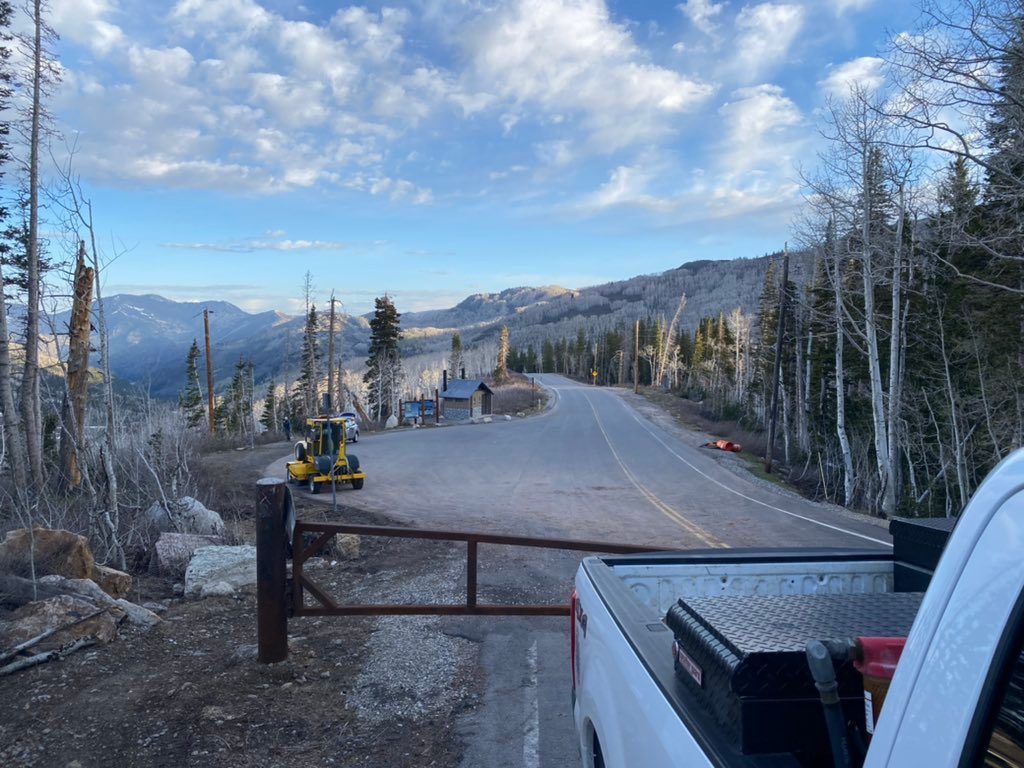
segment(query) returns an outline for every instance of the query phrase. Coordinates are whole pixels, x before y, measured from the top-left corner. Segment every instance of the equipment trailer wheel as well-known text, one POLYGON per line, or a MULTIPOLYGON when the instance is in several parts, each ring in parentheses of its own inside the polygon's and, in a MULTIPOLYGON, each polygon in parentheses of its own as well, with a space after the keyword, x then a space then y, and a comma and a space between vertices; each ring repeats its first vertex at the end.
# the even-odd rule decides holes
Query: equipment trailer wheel
POLYGON ((363 489, 364 479, 360 478, 352 480, 352 485, 353 489, 358 490, 363 489))
POLYGON ((310 494, 318 494, 320 490, 319 485, 314 481, 315 474, 310 474, 307 479, 307 488, 310 494))

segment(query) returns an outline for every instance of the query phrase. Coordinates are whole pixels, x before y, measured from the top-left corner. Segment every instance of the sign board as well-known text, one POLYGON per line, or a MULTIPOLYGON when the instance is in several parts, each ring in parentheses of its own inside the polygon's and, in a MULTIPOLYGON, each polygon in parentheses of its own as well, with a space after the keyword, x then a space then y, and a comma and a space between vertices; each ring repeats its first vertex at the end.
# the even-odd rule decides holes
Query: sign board
POLYGON ((420 401, 407 401, 403 402, 403 415, 404 419, 413 419, 423 415, 432 418, 435 414, 435 401, 432 399, 422 401, 423 409, 421 412, 421 405, 420 401))

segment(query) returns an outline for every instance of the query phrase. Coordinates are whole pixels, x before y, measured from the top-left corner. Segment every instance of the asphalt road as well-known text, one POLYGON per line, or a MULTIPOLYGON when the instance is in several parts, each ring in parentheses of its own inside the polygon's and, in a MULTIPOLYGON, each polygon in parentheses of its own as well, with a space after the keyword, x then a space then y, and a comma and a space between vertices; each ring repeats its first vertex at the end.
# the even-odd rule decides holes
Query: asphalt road
MULTIPOLYGON (((615 390, 584 386, 552 374, 537 377, 554 395, 552 406, 542 415, 487 424, 400 431, 372 436, 351 447, 369 476, 362 491, 339 490, 342 502, 422 527, 657 545, 666 548, 805 546, 887 547, 889 535, 878 525, 778 491, 725 468, 684 433, 646 418, 615 390)), ((479 642, 483 689, 458 724, 466 749, 464 767, 557 768, 579 764, 570 710, 567 622, 560 619, 440 619, 439 631, 479 642)), ((480 602, 512 601, 557 602, 567 600, 579 554, 552 552, 522 552, 488 546, 481 549, 480 602)), ((279 462, 267 474, 282 474, 279 462)), ((319 497, 329 505, 328 492, 319 497)))

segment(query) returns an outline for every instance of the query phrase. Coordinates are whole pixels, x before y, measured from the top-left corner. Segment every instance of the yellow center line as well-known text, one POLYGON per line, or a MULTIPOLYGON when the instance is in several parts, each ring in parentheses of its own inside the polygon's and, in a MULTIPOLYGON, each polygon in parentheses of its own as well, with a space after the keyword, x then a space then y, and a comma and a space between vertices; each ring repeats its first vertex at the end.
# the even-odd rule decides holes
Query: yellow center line
POLYGON ((685 517, 659 498, 639 481, 622 460, 611 441, 590 398, 584 393, 585 398, 593 413, 597 424, 613 456, 627 478, 634 486, 653 506, 678 525, 685 531, 699 540, 709 547, 724 548, 728 546, 710 534, 685 517))

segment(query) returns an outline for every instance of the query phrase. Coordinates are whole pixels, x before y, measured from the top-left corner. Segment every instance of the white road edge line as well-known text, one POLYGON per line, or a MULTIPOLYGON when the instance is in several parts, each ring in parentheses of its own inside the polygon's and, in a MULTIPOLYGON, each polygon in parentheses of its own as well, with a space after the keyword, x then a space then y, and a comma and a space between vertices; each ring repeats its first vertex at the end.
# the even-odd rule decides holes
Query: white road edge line
POLYGON ((667 451, 680 461, 705 478, 728 492, 754 503, 796 518, 842 533, 889 547, 894 546, 889 542, 878 539, 818 520, 786 510, 742 493, 730 487, 707 474, 676 452, 667 444, 640 419, 635 410, 621 398, 618 400, 640 426, 659 442, 667 451))
POLYGON ((537 641, 533 640, 527 652, 527 660, 529 676, 525 690, 525 712, 523 746, 523 762, 524 768, 539 768, 539 724, 537 641))

